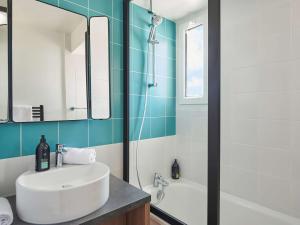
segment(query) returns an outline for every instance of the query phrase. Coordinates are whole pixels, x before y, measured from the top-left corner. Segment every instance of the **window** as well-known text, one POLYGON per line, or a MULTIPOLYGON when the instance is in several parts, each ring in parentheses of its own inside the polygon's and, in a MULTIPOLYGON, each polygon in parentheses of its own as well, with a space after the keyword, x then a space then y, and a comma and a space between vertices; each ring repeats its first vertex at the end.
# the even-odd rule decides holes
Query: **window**
POLYGON ((195 17, 190 17, 178 22, 177 27, 177 39, 176 43, 177 47, 177 69, 176 67, 178 81, 177 84, 178 103, 181 105, 208 105, 208 69, 207 65, 208 59, 208 49, 207 16, 196 15, 195 17))
POLYGON ((195 26, 186 30, 185 35, 185 83, 184 98, 203 98, 205 94, 204 85, 205 84, 204 77, 204 27, 201 23, 201 25, 195 26))

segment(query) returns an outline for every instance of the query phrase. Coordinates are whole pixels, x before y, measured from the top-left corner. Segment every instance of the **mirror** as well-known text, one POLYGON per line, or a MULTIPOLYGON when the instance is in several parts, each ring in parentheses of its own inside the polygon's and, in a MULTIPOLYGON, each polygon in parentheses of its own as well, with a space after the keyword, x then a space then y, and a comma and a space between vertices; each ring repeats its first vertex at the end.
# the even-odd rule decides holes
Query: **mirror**
POLYGON ((7 16, 7 1, 5 0, 0 0, 0 123, 6 122, 8 119, 8 35, 7 16))
POLYGON ((13 72, 13 121, 18 122, 46 121, 75 120, 87 119, 87 113, 86 48, 87 17, 74 13, 34 0, 12 0, 13 30, 12 50, 13 72))
POLYGON ((110 110, 110 82, 109 45, 109 21, 107 17, 91 17, 90 20, 90 49, 91 65, 91 101, 92 119, 106 119, 110 118, 111 111, 110 110))

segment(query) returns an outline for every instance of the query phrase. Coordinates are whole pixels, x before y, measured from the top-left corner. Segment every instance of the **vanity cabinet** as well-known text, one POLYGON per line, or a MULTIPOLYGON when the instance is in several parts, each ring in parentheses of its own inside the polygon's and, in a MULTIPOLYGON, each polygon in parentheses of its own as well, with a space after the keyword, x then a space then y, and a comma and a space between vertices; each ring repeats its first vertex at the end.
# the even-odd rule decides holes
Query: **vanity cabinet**
POLYGON ((104 222, 99 224, 100 225, 150 225, 150 205, 151 204, 147 203, 143 205, 133 209, 129 211, 128 212, 114 218, 108 220, 104 222))

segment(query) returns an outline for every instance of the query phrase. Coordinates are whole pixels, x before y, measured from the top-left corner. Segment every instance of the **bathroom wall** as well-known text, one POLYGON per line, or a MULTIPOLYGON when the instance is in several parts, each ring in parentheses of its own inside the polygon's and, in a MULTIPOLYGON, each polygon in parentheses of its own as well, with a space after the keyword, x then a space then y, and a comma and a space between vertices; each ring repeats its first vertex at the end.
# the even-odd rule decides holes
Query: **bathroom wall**
POLYGON ((203 24, 205 30, 204 41, 204 49, 205 53, 204 62, 204 73, 207 77, 208 50, 207 52, 208 34, 207 32, 208 28, 208 12, 206 7, 196 13, 187 16, 176 21, 177 27, 177 81, 177 88, 176 119, 177 126, 176 151, 175 157, 177 158, 181 166, 181 175, 185 178, 198 183, 206 185, 207 183, 207 155, 208 147, 207 149, 208 141, 207 137, 208 123, 208 111, 207 104, 184 104, 187 103, 182 101, 183 97, 181 91, 183 91, 185 72, 185 41, 184 37, 187 26, 191 22, 203 24))
MULTIPOLYGON (((176 134, 176 84, 176 24, 172 21, 164 18, 162 23, 157 27, 157 39, 159 43, 156 47, 156 74, 158 86, 149 88, 149 96, 145 122, 142 135, 142 139, 146 139, 174 135, 176 134)), ((149 48, 148 42, 151 20, 151 15, 148 10, 140 7, 135 4, 131 4, 130 33, 131 38, 130 43, 131 68, 130 75, 130 97, 131 105, 130 112, 131 116, 130 121, 131 128, 130 133, 131 140, 136 140, 138 137, 139 129, 141 125, 145 100, 147 73, 149 83, 152 84, 152 47, 149 48), (146 63, 149 56, 150 58, 150 64, 146 63)))
MULTIPOLYGON (((36 123, 0 124, 0 171, 0 195, 6 195, 14 193, 14 181, 18 175, 34 165, 33 155, 40 135, 45 134, 53 151, 57 142, 76 147, 97 146, 98 160, 103 161, 110 166, 113 174, 122 176, 122 144, 116 144, 122 142, 123 128, 123 50, 122 40, 123 30, 122 0, 74 0, 70 1, 58 0, 44 0, 45 2, 89 16, 100 15, 109 15, 111 30, 111 42, 110 46, 111 56, 112 80, 112 119, 103 121, 95 120, 71 121, 36 123)), ((175 47, 176 31, 175 23, 165 19, 159 30, 158 38, 160 42, 160 47, 157 51, 157 59, 158 88, 151 90, 150 96, 149 111, 147 115, 143 139, 147 138, 151 143, 152 148, 160 149, 160 138, 170 143, 176 132, 175 118, 176 114, 176 96, 175 47)), ((145 81, 145 71, 140 70, 145 67, 145 55, 147 39, 149 28, 150 16, 145 10, 135 6, 131 15, 135 17, 134 22, 131 26, 131 30, 137 30, 140 36, 133 37, 131 50, 133 54, 131 77, 131 116, 131 127, 140 122, 141 112, 137 106, 144 98, 142 88, 145 81)), ((133 134, 133 129, 131 129, 131 140, 136 139, 137 133, 133 134)))
MULTIPOLYGON (((176 137, 176 26, 175 22, 164 18, 162 23, 157 27, 157 39, 159 43, 156 47, 156 74, 158 86, 149 88, 148 104, 145 121, 138 152, 138 164, 140 171, 142 185, 148 185, 152 183, 154 173, 158 172, 167 177, 170 177, 170 170, 175 152, 174 146, 176 137)), ((152 15, 145 9, 135 4, 131 4, 130 33, 131 42, 130 45, 131 66, 130 77, 130 97, 131 105, 130 112, 131 116, 130 121, 130 183, 137 185, 136 166, 136 146, 142 119, 145 100, 145 96, 147 84, 147 74, 148 76, 148 83, 152 83, 153 79, 152 62, 152 49, 148 45, 148 40, 152 15), (150 63, 147 64, 148 57, 150 57, 150 63)))
MULTIPOLYGON (((19 157, 3 159, 0 162, 0 197, 9 196, 15 194, 15 182, 18 176, 24 172, 28 170, 34 170, 35 164, 35 156, 31 155, 29 156, 19 157)), ((123 144, 113 144, 109 145, 96 146, 96 151, 97 155, 96 160, 104 163, 109 166, 111 174, 112 174, 122 179, 123 175, 123 144)), ((51 164, 54 164, 55 160, 55 156, 54 152, 51 156, 51 164)))
POLYGON ((233 0, 224 2, 221 7, 221 34, 222 72, 221 103, 222 149, 221 187, 224 191, 270 208, 300 218, 300 212, 300 122, 300 38, 300 2, 296 0, 258 0, 246 1, 233 0))
POLYGON ((123 131, 122 126, 123 121, 122 102, 123 68, 122 53, 123 49, 122 42, 123 17, 122 12, 123 8, 122 4, 123 0, 104 0, 100 1, 94 0, 68 1, 44 0, 44 2, 52 4, 56 6, 89 16, 104 15, 108 16, 110 20, 111 32, 112 30, 110 49, 111 53, 112 89, 112 119, 101 121, 99 120, 95 121, 91 120, 35 123, 17 123, 0 124, 0 159, 23 156, 34 154, 36 145, 41 134, 45 134, 52 150, 55 150, 55 143, 61 143, 76 147, 97 146, 122 142, 122 135, 123 131))
POLYGON ((173 161, 176 156, 176 140, 177 135, 172 135, 174 136, 169 136, 154 138, 145 139, 139 142, 138 157, 137 165, 136 162, 136 151, 137 141, 130 141, 130 183, 138 187, 138 184, 136 172, 136 165, 138 166, 140 177, 141 182, 142 186, 152 185, 153 181, 154 173, 158 173, 167 178, 171 177, 171 168, 173 161))
MULTIPOLYGON (((182 27, 191 20, 200 22, 207 26, 207 9, 204 9, 199 12, 181 19, 172 24, 175 31, 173 39, 177 41, 174 43, 167 43, 166 47, 159 44, 157 47, 158 54, 168 54, 172 45, 172 54, 174 54, 174 60, 182 60, 174 64, 176 71, 176 76, 174 76, 174 92, 176 91, 176 98, 172 99, 172 104, 170 105, 166 101, 166 110, 172 111, 172 115, 176 116, 176 125, 173 127, 176 128, 176 135, 172 136, 148 139, 151 135, 151 110, 155 107, 164 108, 160 104, 156 103, 152 105, 150 99, 150 109, 147 113, 147 118, 145 123, 146 127, 142 135, 143 141, 139 142, 138 159, 138 164, 141 180, 143 186, 152 184, 154 172, 158 172, 167 177, 171 177, 171 166, 175 157, 179 160, 182 176, 187 179, 203 184, 207 184, 207 105, 189 105, 181 104, 178 98, 181 89, 179 88, 180 82, 179 76, 184 76, 181 64, 184 64, 184 59, 178 49, 183 47, 179 41, 179 32, 185 32, 182 27), (173 108, 168 109, 169 106, 173 108)), ((132 43, 131 50, 133 68, 131 75, 133 87, 133 91, 132 98, 137 94, 145 94, 146 77, 140 77, 147 72, 147 67, 140 68, 134 65, 137 59, 146 62, 147 44, 148 32, 140 32, 144 30, 148 31, 149 27, 147 25, 151 19, 147 11, 133 4, 131 10, 133 11, 132 15, 131 32, 132 43), (135 70, 143 72, 137 73, 135 70)), ((136 152, 137 142, 132 140, 130 147, 130 183, 137 185, 136 167, 136 152)), ((158 67, 163 67, 163 69, 168 71, 168 64, 158 59, 158 67)), ((159 82, 158 93, 165 91, 166 87, 159 82)), ((144 102, 139 102, 141 116, 144 102)), ((135 141, 138 134, 137 129, 133 139, 135 141)), ((164 30, 159 30, 159 38, 161 38, 161 33, 164 30)), ((158 75, 159 79, 161 68, 158 68, 158 75)), ((133 98, 133 105, 137 104, 133 98)), ((207 36, 204 41, 207 45, 207 36)), ((139 122, 137 128, 141 127, 139 122)), ((154 87, 152 91, 156 91, 154 87)))
POLYGON ((7 108, 8 110, 7 102, 8 104, 7 97, 7 84, 8 80, 7 75, 7 66, 2 66, 6 64, 7 65, 7 39, 7 27, 5 26, 0 26, 0 37, 1 41, 0 46, 0 60, 1 64, 0 69, 0 114, 0 120, 2 119, 6 120, 7 118, 7 108))
POLYGON ((33 155, 41 134, 45 134, 53 152, 57 143, 62 143, 68 146, 80 147, 97 146, 98 160, 103 161, 111 166, 112 173, 122 177, 122 144, 116 144, 122 142, 123 130, 123 45, 123 0, 117 0, 42 0, 45 2, 76 12, 89 16, 104 15, 108 16, 110 20, 111 36, 110 44, 112 80, 112 118, 108 120, 95 120, 71 121, 55 122, 33 123, 14 123, 0 124, 0 195, 6 195, 14 193, 14 185, 15 179, 18 175, 34 165, 33 155))

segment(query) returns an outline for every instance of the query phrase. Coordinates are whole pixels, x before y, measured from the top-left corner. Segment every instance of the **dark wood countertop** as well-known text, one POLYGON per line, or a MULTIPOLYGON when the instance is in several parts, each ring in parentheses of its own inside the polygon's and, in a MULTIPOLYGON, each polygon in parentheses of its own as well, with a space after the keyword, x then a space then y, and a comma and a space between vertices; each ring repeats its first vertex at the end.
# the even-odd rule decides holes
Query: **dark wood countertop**
MULTIPOLYGON (((127 183, 122 180, 115 177, 116 176, 110 175, 110 195, 108 200, 105 205, 98 210, 86 216, 76 220, 68 222, 63 223, 59 223, 59 225, 77 225, 81 224, 90 225, 98 225, 105 220, 125 213, 135 208, 143 205, 151 201, 151 196, 148 194, 127 183)), ((8 198, 12 207, 14 215, 14 220, 13 225, 28 225, 28 223, 21 221, 18 217, 16 211, 16 205, 15 196, 13 196, 8 198)))

